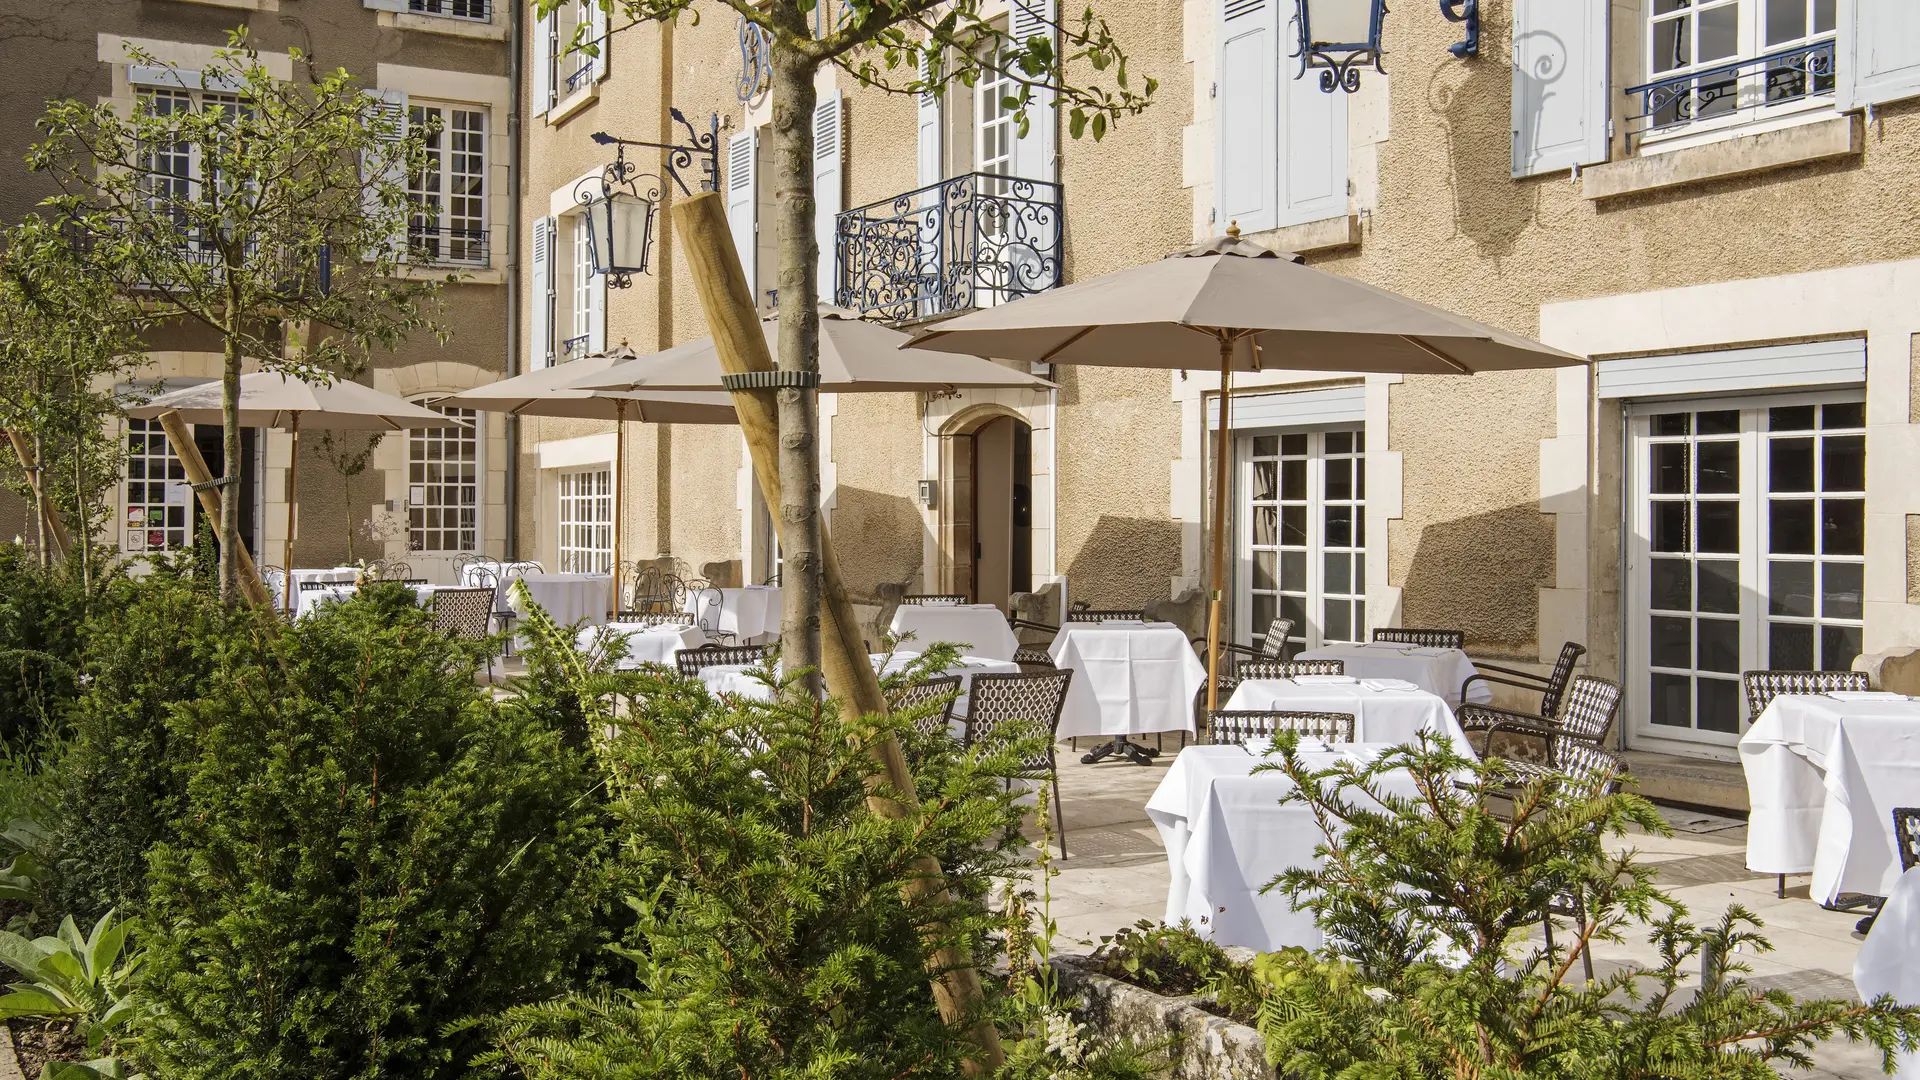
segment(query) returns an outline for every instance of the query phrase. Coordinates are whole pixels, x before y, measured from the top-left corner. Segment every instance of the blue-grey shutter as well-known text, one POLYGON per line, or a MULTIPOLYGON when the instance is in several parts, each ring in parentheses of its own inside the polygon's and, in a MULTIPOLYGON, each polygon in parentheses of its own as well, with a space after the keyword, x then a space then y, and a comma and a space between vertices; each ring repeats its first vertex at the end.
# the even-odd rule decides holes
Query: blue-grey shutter
POLYGON ((830 302, 835 300, 837 218, 844 207, 842 158, 843 94, 836 88, 817 101, 814 120, 814 166, 813 170, 817 241, 819 245, 817 287, 818 299, 830 302))
POLYGON ((1278 141, 1279 65, 1284 54, 1279 41, 1278 0, 1213 0, 1216 11, 1215 176, 1216 234, 1232 223, 1249 232, 1274 227, 1278 221, 1278 141))
POLYGON ((545 115, 555 103, 554 60, 558 28, 558 12, 549 14, 535 23, 534 30, 529 36, 531 59, 530 88, 534 115, 545 115))
POLYGON ((1514 0, 1512 120, 1512 175, 1537 175, 1605 161, 1609 150, 1608 126, 1611 113, 1608 53, 1609 0, 1514 0))
MULTIPOLYGON (((363 91, 375 116, 383 122, 380 131, 381 140, 390 143, 404 142, 408 129, 410 109, 408 93, 390 89, 371 89, 363 91)), ((385 183, 404 187, 406 181, 405 161, 395 153, 385 161, 380 179, 385 183)), ((363 210, 371 218, 385 213, 378 189, 370 185, 363 189, 363 210)), ((404 261, 406 239, 404 220, 387 240, 397 259, 404 261)), ((370 172, 373 167, 363 152, 362 159, 362 172, 370 172)), ((379 257, 375 251, 367 249, 363 257, 370 260, 379 257)))
MULTIPOLYGON (((1033 87, 1026 112, 1028 127, 1026 136, 1016 138, 1011 161, 1013 176, 1052 183, 1057 175, 1057 104, 1055 92, 1051 88, 1033 87)), ((1056 25, 1056 0, 1011 0, 1009 36, 1022 43, 1034 37, 1043 37, 1057 44, 1056 25)))
MULTIPOLYGON (((924 92, 918 96, 917 186, 924 187, 936 184, 943 179, 943 153, 941 123, 942 110, 940 97, 932 92, 924 92)), ((926 57, 922 53, 919 64, 922 81, 930 77, 926 57)))
POLYGON ((591 80, 597 82, 606 78, 610 71, 610 48, 612 39, 609 30, 609 16, 607 8, 597 1, 590 4, 589 31, 591 40, 597 47, 597 52, 592 58, 592 69, 591 80))
POLYGON ((530 334, 529 369, 551 367, 554 360, 553 319, 554 313, 554 247, 555 219, 549 216, 535 219, 533 223, 530 250, 531 269, 529 295, 530 307, 530 334))
POLYGON ((1321 89, 1316 74, 1282 80, 1280 90, 1280 198, 1277 225, 1286 226, 1346 215, 1348 208, 1348 94, 1343 91, 1328 93, 1321 89))
POLYGON ((1846 110, 1920 95, 1920 3, 1915 0, 1840 0, 1837 29, 1837 95, 1840 108, 1846 110))
POLYGON ((761 306, 757 272, 757 140, 755 131, 749 130, 728 137, 726 200, 730 229, 755 306, 761 306))

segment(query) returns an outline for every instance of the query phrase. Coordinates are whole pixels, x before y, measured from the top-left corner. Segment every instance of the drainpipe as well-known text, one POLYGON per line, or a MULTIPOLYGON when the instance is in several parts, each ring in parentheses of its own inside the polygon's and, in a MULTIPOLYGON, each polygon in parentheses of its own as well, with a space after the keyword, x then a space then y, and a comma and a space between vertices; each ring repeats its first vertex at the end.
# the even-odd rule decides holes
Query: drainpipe
MULTIPOLYGON (((516 0, 507 0, 510 13, 509 42, 508 187, 509 196, 506 277, 507 308, 506 319, 506 375, 510 378, 520 373, 519 310, 520 255, 521 91, 521 56, 524 5, 516 0)), ((506 514, 504 553, 507 560, 518 559, 518 481, 520 438, 519 416, 508 414, 505 418, 508 459, 504 487, 506 514)))

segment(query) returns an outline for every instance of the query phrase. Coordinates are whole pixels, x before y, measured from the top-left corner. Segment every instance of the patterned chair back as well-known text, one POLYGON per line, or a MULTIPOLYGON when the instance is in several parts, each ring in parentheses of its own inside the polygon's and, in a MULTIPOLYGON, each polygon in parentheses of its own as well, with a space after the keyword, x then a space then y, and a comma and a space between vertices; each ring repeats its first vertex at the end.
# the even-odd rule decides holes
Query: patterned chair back
POLYGON ((298 592, 302 593, 316 591, 332 587, 341 583, 335 582, 313 581, 297 581, 298 592))
POLYGON ((1555 771, 1578 782, 1592 783, 1599 789, 1604 781, 1604 791, 1618 790, 1619 778, 1626 772, 1619 757, 1588 742, 1556 736, 1553 741, 1552 756, 1555 771))
POLYGON ((1247 738, 1259 736, 1271 737, 1279 731, 1294 731, 1305 737, 1317 738, 1327 743, 1349 743, 1353 741, 1356 727, 1355 716, 1349 713, 1292 711, 1236 710, 1216 709, 1209 714, 1209 729, 1210 741, 1217 744, 1243 745, 1247 738))
POLYGON ((1755 670, 1743 673, 1742 679, 1750 712, 1748 720, 1757 719, 1776 696, 1821 694, 1830 691, 1865 691, 1871 688, 1866 672, 1841 671, 1755 670))
POLYGON ((634 624, 646 626, 693 626, 694 617, 692 613, 682 611, 664 612, 647 610, 617 612, 615 621, 626 624, 634 624))
POLYGON ((900 602, 904 605, 923 605, 966 604, 971 601, 966 594, 905 594, 900 602))
POLYGON ((969 746, 992 738, 998 727, 1013 722, 1026 722, 1047 733, 1046 749, 1028 757, 1022 764, 1029 771, 1050 771, 1054 766, 1053 743, 1073 673, 1072 668, 1014 674, 993 673, 974 675, 970 689, 965 741, 969 746))
POLYGON ((1407 644, 1422 647, 1464 649, 1464 631, 1434 628, 1376 628, 1371 636, 1374 642, 1407 644))
POLYGON ((698 675, 701 670, 709 667, 731 665, 753 665, 761 663, 768 653, 764 646, 726 646, 709 644, 693 649, 682 649, 676 655, 676 667, 682 676, 693 677, 698 675))
POLYGON ((1903 873, 1920 864, 1920 808, 1894 808, 1892 812, 1895 836, 1903 873))
POLYGON ((1294 622, 1291 618, 1279 617, 1272 621, 1263 638, 1260 653, 1261 659, 1278 660, 1284 659, 1284 652, 1293 631, 1294 622))
POLYGON ((462 638, 483 638, 487 636, 493 608, 494 590, 487 586, 442 588, 434 591, 431 601, 433 624, 437 630, 462 638))
POLYGON ((1564 644, 1554 667, 1548 677, 1546 685, 1542 693, 1541 715, 1548 718, 1555 718, 1575 666, 1587 650, 1584 645, 1569 641, 1564 644))
POLYGON ((1115 620, 1128 621, 1145 621, 1146 615, 1145 610, 1123 609, 1088 609, 1071 610, 1067 613, 1067 621, 1071 623, 1096 623, 1115 620))
POLYGON ((1250 660, 1240 662, 1236 670, 1236 681, 1290 679, 1299 675, 1345 675, 1344 662, 1338 659, 1316 659, 1310 660, 1276 661, 1270 660, 1250 660))
POLYGON ((1575 740, 1596 744, 1610 727, 1619 709, 1622 693, 1617 683, 1591 676, 1581 676, 1572 680, 1563 714, 1560 718, 1561 732, 1575 740))
POLYGON ((926 715, 915 720, 914 726, 923 736, 949 732, 950 724, 962 686, 962 676, 952 675, 933 678, 907 686, 889 705, 895 712, 941 704, 926 715))

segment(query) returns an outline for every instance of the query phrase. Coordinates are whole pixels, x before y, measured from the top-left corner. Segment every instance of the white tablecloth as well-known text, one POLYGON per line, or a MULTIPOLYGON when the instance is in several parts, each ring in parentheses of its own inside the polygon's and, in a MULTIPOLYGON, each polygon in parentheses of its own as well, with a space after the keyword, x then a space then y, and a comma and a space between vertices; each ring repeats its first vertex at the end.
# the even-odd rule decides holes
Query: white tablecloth
POLYGON ((352 583, 362 571, 356 567, 348 567, 298 569, 291 571, 290 576, 296 590, 304 582, 352 583))
MULTIPOLYGON (((1145 807, 1167 850, 1170 875, 1165 920, 1170 924, 1186 918, 1203 934, 1224 946, 1242 945, 1268 952, 1286 946, 1319 947, 1322 937, 1309 912, 1294 912, 1283 892, 1260 894, 1260 889, 1286 868, 1316 864, 1314 849, 1324 838, 1306 806, 1278 802, 1293 788, 1290 780, 1278 773, 1252 774, 1259 760, 1239 746, 1189 746, 1181 751, 1145 807)), ((1301 754, 1308 765, 1323 769, 1346 757, 1364 760, 1386 748, 1353 744, 1333 752, 1301 754)), ((1410 775, 1402 772, 1386 775, 1382 786, 1391 793, 1417 795, 1410 775)))
POLYGON ((1172 623, 1070 623, 1062 627, 1049 650, 1056 666, 1074 671, 1058 733, 1060 737, 1138 734, 1193 729, 1195 696, 1206 684, 1206 671, 1183 632, 1172 623))
POLYGON ((696 648, 706 643, 706 635, 697 626, 655 625, 625 622, 614 622, 602 625, 582 627, 576 640, 580 649, 589 650, 596 646, 606 635, 617 634, 625 639, 627 654, 617 665, 618 669, 630 671, 648 663, 674 666, 676 654, 682 649, 696 648))
MULTIPOLYGON (((1346 675, 1369 679, 1397 679, 1412 682, 1422 690, 1437 696, 1451 706, 1458 706, 1462 683, 1477 672, 1464 651, 1459 649, 1422 647, 1388 642, 1334 644, 1300 653, 1298 659, 1336 659, 1343 662, 1346 675)), ((1492 688, 1487 682, 1476 682, 1469 691, 1468 701, 1485 704, 1492 700, 1492 688)))
POLYGON ((913 634, 912 643, 921 648, 942 642, 955 643, 968 655, 1011 661, 1019 644, 1004 614, 991 604, 902 604, 897 608, 889 627, 895 635, 913 634))
MULTIPOLYGON (((606 575, 545 573, 527 573, 518 579, 524 581, 532 601, 540 606, 559 626, 567 627, 583 619, 591 623, 604 623, 611 598, 612 579, 606 575)), ((521 616, 525 617, 524 605, 515 600, 510 579, 506 584, 506 602, 521 616)))
POLYGON ((1843 892, 1887 896, 1900 872, 1890 810, 1920 803, 1920 703, 1901 697, 1849 700, 1819 695, 1777 696, 1740 741, 1739 750, 1749 789, 1748 867, 1759 874, 1812 873, 1811 897, 1829 903, 1843 892))
POLYGON ((781 590, 776 586, 749 586, 742 588, 725 588, 716 590, 690 591, 683 605, 683 610, 695 615, 696 623, 708 629, 734 635, 743 642, 749 642, 766 635, 778 636, 781 630, 782 608, 781 590), (718 611, 714 610, 714 592, 719 594, 718 611))
MULTIPOLYGON (((1854 980, 1861 998, 1867 1002, 1881 995, 1890 995, 1901 1005, 1920 1006, 1920 866, 1903 873, 1892 888, 1856 958, 1854 980)), ((1899 1054, 1898 1080, 1920 1080, 1920 1051, 1899 1054)))
MULTIPOLYGON (((360 587, 354 584, 333 584, 319 589, 305 590, 295 596, 295 617, 307 617, 324 605, 352 596, 360 587)), ((436 586, 411 586, 418 604, 424 607, 428 604, 436 586)))
POLYGON ((1348 713, 1355 715, 1355 742, 1397 745, 1416 741, 1421 731, 1432 731, 1446 736, 1462 756, 1476 757, 1451 710, 1440 697, 1422 690, 1377 689, 1360 680, 1349 683, 1317 682, 1297 683, 1290 680, 1245 680, 1238 685, 1224 708, 1234 710, 1306 711, 1348 713))
MULTIPOLYGON (((757 666, 739 665, 716 665, 701 669, 699 676, 711 693, 743 696, 757 700, 771 699, 771 690, 757 673, 757 666)), ((964 719, 967 714, 967 694, 970 690, 973 676, 982 673, 1018 674, 1020 668, 1013 662, 984 657, 964 656, 941 674, 962 676, 962 695, 956 703, 950 730, 957 739, 964 734, 964 719)), ((895 652, 884 668, 878 666, 888 658, 886 653, 871 654, 871 659, 882 675, 900 671, 919 655, 911 652, 895 652)))

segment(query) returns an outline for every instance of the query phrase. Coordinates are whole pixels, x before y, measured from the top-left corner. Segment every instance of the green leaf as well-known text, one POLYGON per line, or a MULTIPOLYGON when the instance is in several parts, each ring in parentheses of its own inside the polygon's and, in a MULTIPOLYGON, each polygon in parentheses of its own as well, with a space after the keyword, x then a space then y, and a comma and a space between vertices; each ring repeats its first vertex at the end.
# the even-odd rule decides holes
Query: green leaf
POLYGON ((1069 120, 1069 129, 1070 137, 1076 140, 1081 138, 1087 126, 1088 118, 1085 109, 1077 107, 1071 110, 1069 120))
POLYGON ((57 1017, 75 1015, 81 1012, 76 1006, 42 990, 17 990, 5 995, 0 995, 0 1019, 18 1017, 57 1017))
POLYGON ((1107 128, 1107 117, 1105 113, 1095 113, 1092 118, 1091 125, 1092 135, 1097 143, 1103 138, 1107 128))

